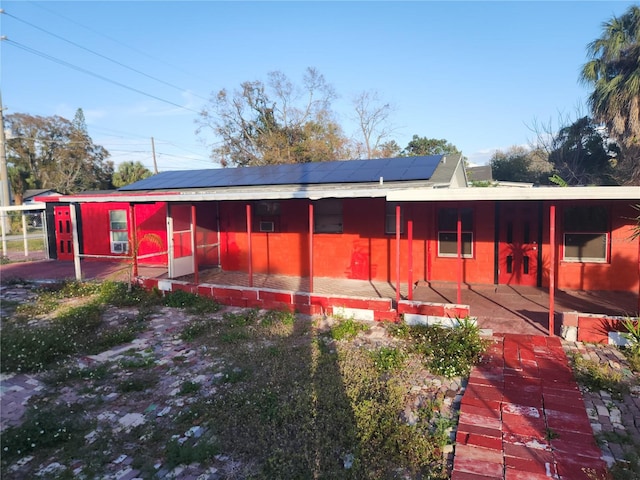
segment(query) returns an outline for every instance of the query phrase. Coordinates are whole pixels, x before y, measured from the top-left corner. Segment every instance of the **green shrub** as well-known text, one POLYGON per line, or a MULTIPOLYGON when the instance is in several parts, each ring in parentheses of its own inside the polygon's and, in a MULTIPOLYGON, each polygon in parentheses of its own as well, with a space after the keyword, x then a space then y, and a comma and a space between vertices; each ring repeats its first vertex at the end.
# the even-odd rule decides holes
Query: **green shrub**
POLYGON ((401 367, 404 363, 406 356, 404 352, 398 348, 394 347, 382 347, 371 352, 372 358, 377 369, 383 371, 390 371, 401 367))
POLYGON ((432 373, 449 378, 469 375, 473 366, 479 362, 487 344, 480 336, 478 327, 470 322, 463 319, 454 328, 447 328, 439 326, 410 326, 410 333, 415 343, 415 350, 426 356, 426 366, 432 373))
POLYGON ((361 323, 351 318, 348 319, 340 319, 336 325, 331 328, 331 336, 334 340, 338 341, 343 340, 349 340, 354 338, 362 331, 366 331, 370 328, 365 324, 361 323))

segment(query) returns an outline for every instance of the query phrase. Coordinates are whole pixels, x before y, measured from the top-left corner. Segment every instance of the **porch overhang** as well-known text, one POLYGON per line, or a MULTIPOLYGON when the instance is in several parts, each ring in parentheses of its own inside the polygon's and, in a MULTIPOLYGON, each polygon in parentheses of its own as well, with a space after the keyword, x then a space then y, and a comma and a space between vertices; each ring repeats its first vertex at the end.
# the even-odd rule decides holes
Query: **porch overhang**
POLYGON ((640 186, 587 186, 585 187, 565 187, 504 188, 498 187, 434 189, 407 188, 400 190, 394 190, 389 192, 386 197, 388 201, 398 202, 403 201, 485 201, 519 201, 524 200, 545 201, 580 200, 640 200, 640 186))

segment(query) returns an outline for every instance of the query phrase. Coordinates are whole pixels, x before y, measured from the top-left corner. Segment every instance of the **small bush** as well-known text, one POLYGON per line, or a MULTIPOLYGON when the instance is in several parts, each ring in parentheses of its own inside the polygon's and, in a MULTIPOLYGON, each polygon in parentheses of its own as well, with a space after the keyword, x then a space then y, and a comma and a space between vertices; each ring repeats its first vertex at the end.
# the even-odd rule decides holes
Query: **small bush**
POLYGON ((453 328, 447 328, 439 326, 410 326, 411 335, 416 343, 415 350, 425 355, 427 368, 433 373, 449 378, 469 375, 473 366, 479 362, 486 347, 486 342, 480 337, 478 327, 467 321, 462 321, 453 328))
POLYGON ((284 325, 293 325, 295 321, 295 314, 289 311, 285 310, 269 310, 260 318, 260 323, 265 326, 269 326, 275 323, 280 323, 284 325))
POLYGON ((338 341, 343 340, 349 340, 354 338, 362 331, 366 331, 370 328, 368 326, 362 323, 358 322, 353 319, 345 319, 339 321, 337 325, 333 326, 331 329, 331 336, 334 340, 338 341))
POLYGON ((402 350, 394 347, 381 347, 381 348, 370 353, 377 369, 381 371, 390 371, 401 367, 404 363, 406 356, 402 350))

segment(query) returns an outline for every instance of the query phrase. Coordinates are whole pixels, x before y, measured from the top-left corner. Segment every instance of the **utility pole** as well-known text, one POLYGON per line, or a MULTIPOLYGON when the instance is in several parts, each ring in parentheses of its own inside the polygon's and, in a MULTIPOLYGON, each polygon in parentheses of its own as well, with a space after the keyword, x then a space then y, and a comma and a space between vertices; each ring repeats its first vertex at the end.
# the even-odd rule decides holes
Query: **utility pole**
POLYGON ((152 155, 153 156, 154 172, 156 175, 158 172, 155 150, 154 138, 152 137, 151 136, 152 155))
MULTIPOLYGON (((7 164, 6 145, 4 119, 3 112, 4 108, 2 102, 1 90, 0 93, 0 188, 1 192, 0 205, 8 207, 11 204, 10 199, 10 194, 7 164)), ((4 211, 0 219, 4 224, 4 231, 10 233, 10 224, 8 216, 4 211)))

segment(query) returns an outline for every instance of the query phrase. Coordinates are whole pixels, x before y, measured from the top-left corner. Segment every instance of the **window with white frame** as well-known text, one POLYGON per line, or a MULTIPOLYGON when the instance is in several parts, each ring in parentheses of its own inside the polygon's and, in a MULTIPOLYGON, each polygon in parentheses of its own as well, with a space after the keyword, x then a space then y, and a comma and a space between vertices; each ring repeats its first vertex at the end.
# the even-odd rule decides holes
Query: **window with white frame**
POLYGON ((457 257, 458 233, 457 234, 458 211, 460 210, 461 223, 462 229, 461 245, 462 255, 465 259, 473 256, 473 208, 443 208, 438 210, 438 256, 443 257, 457 257))
POLYGON ((110 237, 111 253, 120 254, 124 254, 128 253, 129 246, 127 224, 127 210, 109 210, 110 228, 110 237))
POLYGON ((342 199, 322 199, 314 203, 314 233, 343 233, 343 210, 342 199))
POLYGON ((571 262, 596 263, 604 263, 608 261, 609 229, 609 220, 608 210, 601 206, 579 206, 565 208, 563 218, 563 260, 571 262))
MULTIPOLYGON (((386 202, 385 223, 385 234, 396 234, 396 207, 400 204, 391 202, 386 202)), ((401 224, 400 233, 403 234, 404 232, 404 209, 401 205, 400 216, 400 226, 401 224)))

